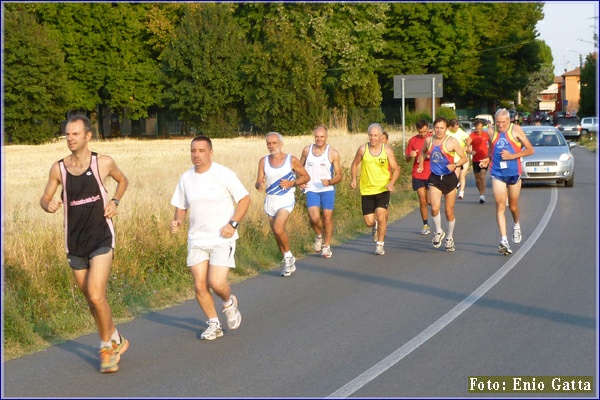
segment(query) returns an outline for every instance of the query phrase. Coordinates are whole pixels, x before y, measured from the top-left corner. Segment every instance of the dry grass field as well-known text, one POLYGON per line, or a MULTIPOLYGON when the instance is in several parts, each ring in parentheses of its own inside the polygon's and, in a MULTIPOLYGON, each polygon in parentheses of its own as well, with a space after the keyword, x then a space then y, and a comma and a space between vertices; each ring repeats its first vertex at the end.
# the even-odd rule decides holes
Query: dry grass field
MULTIPOLYGON (((36 146, 3 146, 3 228, 3 242, 5 357, 13 357, 95 330, 85 302, 74 285, 64 252, 63 210, 50 215, 42 210, 39 203, 52 163, 69 154, 66 142, 60 142, 36 146)), ((121 201, 115 223, 117 244, 108 296, 116 319, 122 321, 148 310, 164 307, 193 296, 189 274, 185 267, 186 229, 173 236, 169 233, 169 224, 174 210, 170 201, 180 175, 192 166, 190 159, 190 137, 160 140, 118 139, 90 143, 91 150, 111 156, 129 179, 129 187, 121 201)), ((259 158, 268 154, 264 137, 213 140, 213 160, 234 170, 251 195, 252 204, 242 224, 236 271, 232 277, 233 281, 244 279, 266 268, 273 268, 281 258, 271 234, 262 206, 264 195, 254 189, 259 158)), ((367 141, 366 133, 354 135, 332 131, 328 141, 340 154, 346 179, 338 186, 340 192, 336 207, 336 228, 334 242, 345 239, 363 229, 359 193, 349 190, 349 168, 358 147, 367 141)), ((287 229, 293 233, 292 250, 299 255, 311 247, 313 235, 308 223, 306 210, 299 204, 290 218, 287 229)), ((312 135, 285 137, 283 151, 299 157, 304 146, 313 143, 312 135)), ((409 199, 406 205, 395 199, 389 216, 393 220, 417 205, 409 199)), ((391 131, 389 141, 400 143, 396 153, 400 153, 402 142, 401 133, 391 131)), ((110 196, 115 192, 114 181, 105 184, 110 196)))

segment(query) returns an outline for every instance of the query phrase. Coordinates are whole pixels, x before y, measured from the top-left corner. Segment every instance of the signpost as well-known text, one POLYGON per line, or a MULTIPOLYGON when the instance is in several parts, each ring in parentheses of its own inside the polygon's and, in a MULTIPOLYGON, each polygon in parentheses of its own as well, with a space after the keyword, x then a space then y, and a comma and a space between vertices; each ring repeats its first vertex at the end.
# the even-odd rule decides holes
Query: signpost
POLYGON ((435 99, 443 97, 443 74, 428 74, 426 75, 394 75, 394 99, 402 98, 402 124, 403 146, 403 153, 405 150, 405 98, 432 98, 432 117, 435 121, 435 99))

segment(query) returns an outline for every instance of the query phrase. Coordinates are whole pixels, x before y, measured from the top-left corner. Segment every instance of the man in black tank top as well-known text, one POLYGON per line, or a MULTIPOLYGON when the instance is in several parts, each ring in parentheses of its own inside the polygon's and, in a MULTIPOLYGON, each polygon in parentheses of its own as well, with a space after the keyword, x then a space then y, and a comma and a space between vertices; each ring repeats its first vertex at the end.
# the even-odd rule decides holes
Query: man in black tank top
POLYGON ((65 130, 66 140, 71 154, 52 165, 46 187, 40 201, 41 206, 47 213, 55 213, 62 205, 64 212, 66 253, 76 281, 87 301, 98 330, 100 338, 100 372, 114 372, 118 370, 120 357, 128 348, 129 342, 119 334, 114 324, 111 309, 106 296, 106 288, 112 264, 115 239, 112 218, 117 215, 117 207, 128 186, 128 180, 111 157, 91 152, 87 146, 92 137, 91 124, 87 116, 75 115, 68 120, 65 130), (118 182, 114 197, 109 197, 103 183, 108 176, 118 182), (60 185, 62 188, 62 198, 58 200, 53 199, 60 185))

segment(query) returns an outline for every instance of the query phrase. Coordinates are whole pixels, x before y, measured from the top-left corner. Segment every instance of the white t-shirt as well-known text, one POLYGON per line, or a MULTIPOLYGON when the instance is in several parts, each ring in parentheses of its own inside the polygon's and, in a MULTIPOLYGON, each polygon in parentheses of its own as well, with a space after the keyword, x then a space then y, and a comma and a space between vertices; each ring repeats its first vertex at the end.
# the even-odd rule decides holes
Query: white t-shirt
POLYGON ((333 191, 335 186, 324 186, 321 179, 332 179, 333 175, 333 167, 331 162, 329 159, 329 145, 327 145, 325 151, 319 156, 315 156, 313 153, 313 145, 310 145, 305 163, 305 168, 310 177, 310 181, 306 185, 305 192, 313 192, 317 193, 329 191, 333 191))
POLYGON ((183 173, 179 181, 171 201, 172 205, 178 208, 188 210, 190 222, 188 234, 188 244, 196 246, 214 246, 235 240, 239 237, 237 229, 232 238, 223 238, 220 232, 221 228, 229 222, 234 213, 236 204, 249 193, 233 171, 217 163, 212 162, 210 169, 203 173, 195 173, 195 166, 183 173))

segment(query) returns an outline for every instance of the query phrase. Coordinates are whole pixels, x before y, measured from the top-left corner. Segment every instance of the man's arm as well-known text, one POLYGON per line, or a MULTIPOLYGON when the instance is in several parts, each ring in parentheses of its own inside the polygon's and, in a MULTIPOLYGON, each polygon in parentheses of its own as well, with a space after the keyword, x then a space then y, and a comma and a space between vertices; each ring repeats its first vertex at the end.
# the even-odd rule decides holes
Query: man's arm
POLYGON ((295 184, 299 186, 308 183, 311 179, 308 173, 304 167, 300 162, 295 156, 292 156, 291 165, 292 163, 292 168, 294 171, 296 175, 295 184))
POLYGON ((301 155, 300 162, 303 166, 305 166, 308 153, 310 146, 306 146, 303 150, 301 155))
POLYGON ((178 208, 176 206, 173 219, 170 224, 170 229, 172 234, 173 233, 177 232, 179 228, 182 224, 187 212, 187 210, 178 208))
POLYGON ((390 192, 394 191, 395 187, 394 187, 396 182, 399 177, 400 173, 400 167, 396 160, 395 155, 391 147, 386 146, 386 152, 388 160, 389 165, 392 170, 392 175, 390 181, 387 186, 387 187, 390 192))
POLYGON ((419 173, 423 172, 424 168, 424 162, 431 138, 432 137, 427 137, 429 138, 426 138, 423 144, 423 146, 420 150, 418 154, 418 163, 417 172, 419 173))
POLYGON ((52 165, 52 166, 49 172, 49 178, 43 194, 40 200, 40 205, 43 210, 49 213, 55 213, 62 205, 62 200, 57 201, 53 199, 58 187, 61 183, 60 172, 60 168, 57 162, 52 165))
MULTIPOLYGON (((101 171, 101 175, 105 174, 102 179, 104 181, 105 177, 109 176, 117 182, 116 192, 112 198, 120 201, 124 194, 128 186, 128 179, 119 168, 114 160, 109 156, 103 155, 99 155, 98 161, 101 171)), ((113 201, 109 201, 105 208, 105 216, 110 217, 115 216, 117 212, 117 204, 113 201)))
POLYGON ((528 139, 526 135, 520 126, 516 126, 513 129, 513 133, 515 137, 522 143, 522 149, 520 153, 515 154, 515 158, 525 157, 534 154, 535 150, 528 139))
POLYGON ((325 186, 334 185, 342 181, 342 169, 339 154, 335 149, 330 148, 330 161, 333 166, 333 175, 331 179, 327 181, 327 185, 323 182, 325 186))
POLYGON ((356 183, 357 175, 357 168, 361 161, 364 154, 365 149, 365 145, 361 145, 358 149, 353 161, 351 165, 351 175, 352 179, 350 184, 352 189, 355 189, 357 186, 357 181, 356 183))
POLYGON ((262 191, 266 189, 266 183, 265 185, 266 179, 264 169, 264 157, 262 157, 259 161, 258 166, 258 170, 256 182, 255 184, 255 188, 260 191, 262 191))

